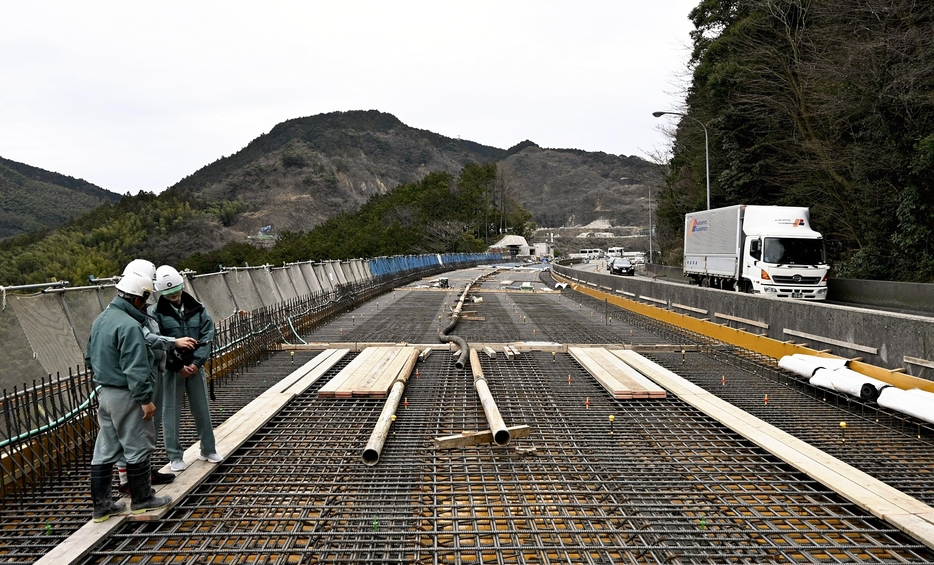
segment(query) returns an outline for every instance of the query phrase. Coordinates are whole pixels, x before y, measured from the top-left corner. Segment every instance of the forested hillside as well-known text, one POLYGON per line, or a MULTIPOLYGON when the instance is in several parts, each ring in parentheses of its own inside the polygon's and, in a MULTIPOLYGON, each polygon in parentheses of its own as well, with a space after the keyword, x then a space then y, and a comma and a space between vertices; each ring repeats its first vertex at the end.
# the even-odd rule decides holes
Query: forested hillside
POLYGON ((79 217, 105 203, 119 201, 120 195, 105 190, 86 181, 47 171, 0 157, 0 239, 44 229, 54 228, 68 221, 79 217))
POLYGON ((158 196, 146 192, 122 198, 116 205, 105 205, 49 234, 22 235, 0 243, 0 279, 5 286, 67 279, 73 285, 87 284, 90 276, 107 277, 119 274, 127 261, 142 256, 158 264, 169 264, 202 272, 215 272, 222 266, 281 264, 287 262, 434 252, 481 251, 500 236, 500 226, 508 226, 508 233, 528 235, 535 229, 530 217, 504 189, 496 164, 468 164, 456 175, 445 172, 430 173, 418 182, 400 185, 385 194, 373 195, 358 211, 342 213, 309 230, 284 232, 270 249, 258 247, 238 238, 223 238, 230 233, 221 228, 229 211, 223 204, 209 203, 188 193, 168 191, 158 196))
POLYGON ((667 187, 659 199, 659 240, 666 260, 679 265, 684 213, 706 207, 704 132, 695 120, 707 125, 710 137, 710 165, 713 207, 740 204, 781 204, 810 206, 812 223, 829 240, 834 276, 933 282, 934 278, 934 44, 934 3, 911 0, 705 0, 693 12, 693 78, 684 109, 691 119, 682 119, 676 130, 667 187))
POLYGON ((528 212, 521 208, 503 188, 502 177, 495 164, 468 164, 456 176, 446 172, 431 173, 419 181, 399 186, 384 195, 374 195, 357 211, 338 215, 308 231, 288 232, 282 234, 272 249, 265 251, 245 243, 232 243, 222 249, 208 253, 198 253, 180 262, 182 266, 203 272, 216 269, 217 265, 278 264, 312 259, 318 260, 410 254, 485 251, 490 244, 506 233, 529 236, 535 229, 528 212), (498 226, 510 226, 500 235, 498 226))

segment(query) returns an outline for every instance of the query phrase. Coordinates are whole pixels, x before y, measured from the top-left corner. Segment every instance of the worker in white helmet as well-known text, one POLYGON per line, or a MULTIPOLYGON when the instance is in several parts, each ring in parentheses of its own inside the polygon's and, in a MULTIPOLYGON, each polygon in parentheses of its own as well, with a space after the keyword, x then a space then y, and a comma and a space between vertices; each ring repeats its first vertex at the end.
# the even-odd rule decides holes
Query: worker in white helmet
MULTIPOLYGON (((143 328, 144 337, 154 356, 154 361, 150 371, 154 381, 154 391, 153 402, 156 406, 156 412, 153 418, 156 439, 158 438, 163 418, 163 379, 162 374, 165 368, 166 352, 176 348, 187 350, 193 350, 198 342, 191 337, 174 338, 160 335, 158 325, 154 318, 147 316, 143 328)), ((135 259, 129 262, 123 272, 123 276, 134 275, 148 278, 154 281, 156 276, 156 266, 151 262, 144 259, 135 259)), ((119 482, 118 491, 124 495, 130 495, 125 458, 121 457, 117 463, 119 482)), ((151 472, 151 481, 153 485, 166 484, 171 482, 176 478, 174 474, 158 472, 154 467, 151 472)))
POLYGON ((125 504, 113 501, 111 488, 114 463, 122 456, 126 458, 132 513, 137 514, 169 504, 172 497, 157 497, 151 487, 151 454, 155 446, 154 416, 157 408, 153 402, 154 382, 150 372, 153 356, 145 340, 142 327, 146 319, 144 310, 154 282, 147 276, 131 274, 122 278, 116 285, 118 295, 93 322, 85 355, 86 364, 92 369, 94 382, 100 386, 98 401, 98 419, 99 429, 91 464, 91 489, 94 522, 101 522, 124 510, 125 504))
MULTIPOLYGON (((206 376, 203 367, 210 357, 210 346, 197 348, 190 354, 175 355, 169 354, 164 375, 164 406, 163 435, 171 469, 176 472, 183 471, 187 466, 183 458, 184 451, 179 438, 181 411, 186 393, 200 441, 200 459, 213 463, 220 463, 224 458, 217 453, 210 413, 206 376)), ((210 344, 214 337, 214 323, 204 306, 184 290, 184 280, 179 272, 171 266, 163 265, 156 270, 155 288, 161 295, 149 314, 155 318, 163 335, 178 338, 187 336, 197 339, 199 345, 210 344)))

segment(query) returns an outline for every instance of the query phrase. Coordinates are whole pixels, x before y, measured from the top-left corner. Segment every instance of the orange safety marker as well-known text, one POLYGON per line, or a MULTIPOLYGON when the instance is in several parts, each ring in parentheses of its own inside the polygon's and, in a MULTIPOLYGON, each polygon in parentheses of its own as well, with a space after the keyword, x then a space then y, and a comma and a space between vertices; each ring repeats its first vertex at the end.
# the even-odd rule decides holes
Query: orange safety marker
POLYGON ((764 397, 764 404, 767 405, 769 401, 767 392, 764 397))
POLYGON ((415 374, 416 377, 419 377, 419 371, 420 370, 416 369, 415 374))
POLYGON ((406 408, 408 407, 408 401, 406 396, 403 403, 405 409, 406 408))
POLYGON ((568 384, 570 385, 572 381, 570 373, 568 376, 568 384))
POLYGON ((725 375, 722 375, 721 380, 721 385, 725 385, 725 375))
POLYGON ((585 408, 589 410, 590 404, 589 396, 588 398, 587 396, 585 403, 585 408))

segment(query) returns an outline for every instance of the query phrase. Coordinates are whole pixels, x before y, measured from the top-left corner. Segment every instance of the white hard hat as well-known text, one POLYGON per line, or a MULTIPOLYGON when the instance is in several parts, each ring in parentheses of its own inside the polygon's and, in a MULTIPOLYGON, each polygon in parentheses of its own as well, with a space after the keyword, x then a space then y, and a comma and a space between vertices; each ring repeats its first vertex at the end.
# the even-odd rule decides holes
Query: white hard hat
POLYGON ((184 282, 183 278, 175 268, 167 265, 162 265, 156 270, 155 285, 156 290, 163 294, 173 294, 181 290, 184 286, 184 282))
POLYGON ((135 259, 128 263, 123 272, 123 276, 130 274, 135 274, 148 277, 150 280, 154 280, 156 276, 156 266, 151 262, 144 259, 135 259))
POLYGON ((125 295, 130 295, 138 297, 147 298, 152 291, 153 282, 149 277, 133 273, 124 276, 116 285, 116 289, 125 295))

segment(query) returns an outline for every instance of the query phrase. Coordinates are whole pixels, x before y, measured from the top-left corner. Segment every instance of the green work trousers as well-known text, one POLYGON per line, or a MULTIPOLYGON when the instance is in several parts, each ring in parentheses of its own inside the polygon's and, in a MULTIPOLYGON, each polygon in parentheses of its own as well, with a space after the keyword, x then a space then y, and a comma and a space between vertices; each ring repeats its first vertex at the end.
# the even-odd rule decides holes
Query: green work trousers
POLYGON ((198 372, 186 378, 167 370, 163 376, 163 434, 167 456, 170 461, 183 460, 184 450, 179 439, 179 431, 182 411, 186 393, 191 412, 195 421, 196 428, 201 444, 201 455, 208 455, 216 452, 215 436, 212 427, 205 371, 201 368, 198 372))

